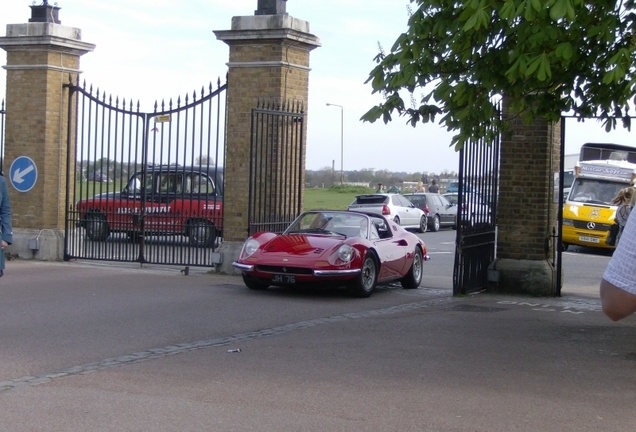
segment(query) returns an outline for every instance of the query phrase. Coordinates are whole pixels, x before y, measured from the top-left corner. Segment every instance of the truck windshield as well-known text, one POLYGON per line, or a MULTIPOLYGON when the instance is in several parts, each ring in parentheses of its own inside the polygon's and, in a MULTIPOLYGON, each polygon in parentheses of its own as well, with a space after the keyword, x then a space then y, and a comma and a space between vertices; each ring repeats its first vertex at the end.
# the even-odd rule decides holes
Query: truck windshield
POLYGON ((611 205, 612 200, 622 188, 628 186, 626 183, 620 182, 591 179, 577 178, 572 185, 568 199, 569 201, 578 202, 611 205))

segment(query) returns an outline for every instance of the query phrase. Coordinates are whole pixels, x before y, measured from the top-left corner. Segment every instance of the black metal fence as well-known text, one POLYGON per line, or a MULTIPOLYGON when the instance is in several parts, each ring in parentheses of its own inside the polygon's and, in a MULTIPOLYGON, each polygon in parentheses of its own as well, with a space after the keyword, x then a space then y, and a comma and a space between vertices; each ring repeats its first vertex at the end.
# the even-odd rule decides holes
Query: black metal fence
POLYGON ((216 85, 176 100, 155 104, 153 113, 141 112, 139 102, 120 100, 87 86, 72 82, 66 86, 69 90, 68 165, 67 177, 65 259, 77 258, 193 266, 211 266, 219 261, 214 251, 223 230, 223 170, 226 115, 225 91, 227 86, 219 81, 216 85))
POLYGON ((488 283, 488 267, 494 260, 496 256, 496 222, 498 198, 500 149, 500 141, 498 137, 494 142, 477 141, 468 143, 460 152, 459 168, 458 217, 455 258, 453 278, 453 295, 459 295, 479 291, 486 288, 488 283))
POLYGON ((305 115, 302 102, 294 101, 281 104, 259 101, 258 107, 252 110, 249 186, 248 235, 261 231, 282 232, 299 214, 302 208, 304 159, 302 140, 305 115))

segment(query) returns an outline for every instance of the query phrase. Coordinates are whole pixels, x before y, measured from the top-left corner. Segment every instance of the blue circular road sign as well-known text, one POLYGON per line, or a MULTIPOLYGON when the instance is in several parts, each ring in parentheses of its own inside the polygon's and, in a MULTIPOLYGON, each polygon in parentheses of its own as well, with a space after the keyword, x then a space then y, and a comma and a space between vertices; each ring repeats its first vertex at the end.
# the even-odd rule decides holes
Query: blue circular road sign
POLYGON ((33 160, 25 156, 21 156, 16 158, 11 165, 9 173, 9 178, 11 183, 16 190, 20 192, 27 192, 33 188, 37 180, 37 168, 33 160))

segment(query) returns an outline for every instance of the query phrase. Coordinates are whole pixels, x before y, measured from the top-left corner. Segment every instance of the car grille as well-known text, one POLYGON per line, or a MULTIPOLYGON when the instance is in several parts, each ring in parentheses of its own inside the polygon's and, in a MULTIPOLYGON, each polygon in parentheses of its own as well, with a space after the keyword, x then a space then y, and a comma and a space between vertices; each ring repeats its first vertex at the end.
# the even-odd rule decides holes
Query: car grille
POLYGON ((288 274, 309 275, 313 274, 313 270, 309 268, 298 267, 282 266, 256 265, 256 271, 268 272, 273 273, 288 274))
POLYGON ((574 228, 579 229, 583 229, 595 231, 609 231, 609 230, 611 226, 610 224, 600 223, 594 223, 594 227, 592 228, 588 227, 588 226, 591 222, 577 220, 573 220, 573 224, 574 228))

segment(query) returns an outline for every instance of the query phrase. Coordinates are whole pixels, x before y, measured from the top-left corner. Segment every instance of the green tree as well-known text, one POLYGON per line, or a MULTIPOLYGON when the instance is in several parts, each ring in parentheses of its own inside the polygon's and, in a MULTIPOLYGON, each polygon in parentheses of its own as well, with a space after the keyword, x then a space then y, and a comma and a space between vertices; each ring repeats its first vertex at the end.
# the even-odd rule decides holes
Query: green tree
POLYGON ((616 118, 622 118, 624 126, 629 127, 629 104, 635 95, 634 52, 636 37, 633 30, 636 22, 635 0, 622 2, 581 0, 410 0, 417 5, 417 10, 410 9, 407 31, 399 36, 388 54, 382 51, 376 58, 378 65, 373 69, 367 82, 371 82, 374 91, 384 94, 384 101, 368 111, 361 120, 373 122, 381 117, 385 123, 391 121, 393 112, 403 116, 414 126, 419 122, 434 122, 440 115, 439 124, 457 133, 451 142, 459 149, 471 139, 490 138, 506 130, 508 125, 496 116, 496 99, 503 95, 512 112, 519 113, 527 123, 539 118, 556 122, 564 112, 582 118, 601 117, 607 130, 616 127, 616 118), (410 107, 403 101, 410 97, 410 107))

